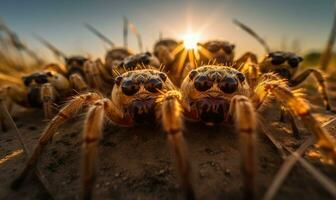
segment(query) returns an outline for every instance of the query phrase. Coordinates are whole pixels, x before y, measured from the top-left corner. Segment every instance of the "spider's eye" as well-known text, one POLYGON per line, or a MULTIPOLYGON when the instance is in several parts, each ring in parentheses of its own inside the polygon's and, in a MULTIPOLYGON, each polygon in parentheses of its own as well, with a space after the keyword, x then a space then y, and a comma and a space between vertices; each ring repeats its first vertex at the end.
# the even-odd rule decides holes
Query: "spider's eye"
POLYGON ((232 48, 231 46, 227 45, 225 45, 224 48, 223 48, 226 54, 231 54, 233 49, 232 48))
POLYGON ((38 75, 35 79, 36 83, 41 84, 47 83, 48 81, 47 76, 45 75, 38 75))
POLYGON ((115 83, 116 85, 120 86, 120 84, 123 78, 120 76, 119 76, 115 78, 115 83))
POLYGON ((167 75, 164 73, 160 72, 159 75, 163 82, 165 82, 167 79, 167 75))
POLYGON ((219 88, 225 93, 230 93, 228 94, 235 92, 237 89, 238 88, 238 84, 237 80, 232 77, 226 77, 224 80, 219 83, 219 88))
POLYGON ((190 80, 193 80, 198 73, 196 70, 192 70, 189 74, 189 76, 190 80))
POLYGON ((196 78, 194 82, 194 85, 197 90, 203 92, 211 88, 213 84, 208 78, 208 77, 204 75, 201 75, 197 77, 196 78))
POLYGON ((23 77, 23 81, 25 86, 29 86, 32 81, 32 78, 30 77, 23 77))
POLYGON ((285 60, 285 58, 283 56, 279 55, 275 55, 271 57, 272 61, 271 59, 271 63, 275 65, 279 65, 283 63, 285 60))
POLYGON ((139 88, 139 85, 130 80, 128 80, 122 83, 122 87, 121 88, 123 93, 128 96, 131 96, 138 92, 139 88))
POLYGON ((240 82, 243 82, 245 79, 245 75, 243 73, 239 72, 238 74, 237 72, 237 76, 240 82))
POLYGON ((157 91, 162 89, 162 81, 161 81, 158 79, 153 78, 151 79, 150 79, 146 82, 145 87, 147 91, 154 93, 159 92, 157 91))
POLYGON ((288 58, 288 63, 291 67, 295 68, 298 67, 298 66, 301 61, 302 60, 298 57, 293 57, 289 59, 288 58))
POLYGON ((212 44, 210 44, 207 49, 211 52, 214 52, 212 53, 219 51, 220 50, 220 46, 218 44, 214 43, 212 44))

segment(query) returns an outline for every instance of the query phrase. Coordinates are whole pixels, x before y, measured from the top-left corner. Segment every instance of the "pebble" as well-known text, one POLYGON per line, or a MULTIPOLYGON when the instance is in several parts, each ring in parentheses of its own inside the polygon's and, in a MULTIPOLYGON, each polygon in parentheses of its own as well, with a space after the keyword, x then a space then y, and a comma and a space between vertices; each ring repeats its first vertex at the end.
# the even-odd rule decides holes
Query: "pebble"
POLYGON ((230 176, 231 175, 231 171, 229 169, 225 169, 225 174, 226 176, 230 176))
POLYGON ((200 172, 199 173, 200 177, 205 177, 206 173, 206 170, 202 169, 198 171, 200 172))
POLYGON ((165 173, 165 169, 163 169, 159 171, 158 175, 161 175, 165 173))
POLYGON ((119 177, 120 175, 120 173, 115 173, 115 177, 119 177))

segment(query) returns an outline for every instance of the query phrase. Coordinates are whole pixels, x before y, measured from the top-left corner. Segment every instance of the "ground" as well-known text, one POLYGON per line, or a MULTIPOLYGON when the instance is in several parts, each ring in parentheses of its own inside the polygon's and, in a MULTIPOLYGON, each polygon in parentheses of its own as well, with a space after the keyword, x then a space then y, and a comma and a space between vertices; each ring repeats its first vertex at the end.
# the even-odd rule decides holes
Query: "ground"
MULTIPOLYGON (((120 128, 109 125, 104 131, 104 135, 98 155, 98 167, 94 195, 94 199, 182 199, 182 193, 178 186, 178 177, 168 149, 165 136, 159 125, 147 125, 130 128, 120 128)), ((197 123, 187 122, 185 129, 185 137, 188 144, 190 157, 192 161, 195 188, 198 199, 242 199, 242 178, 240 170, 238 139, 233 126, 215 127, 210 127, 197 123)), ((81 132, 83 120, 83 115, 71 120, 61 127, 51 143, 47 147, 38 165, 42 172, 49 181, 55 199, 80 199, 80 180, 81 132)), ((24 154, 20 152, 21 147, 12 129, 6 133, 0 132, 0 199, 47 199, 46 194, 34 175, 29 176, 20 190, 12 191, 8 186, 23 167, 25 160, 24 154)), ((334 199, 301 165, 297 164, 293 169, 274 199, 334 199)), ((264 136, 264 131, 260 130, 258 134, 258 195, 262 197, 283 161, 271 142, 264 136)), ((275 103, 273 107, 265 110, 259 114, 263 121, 262 125, 282 144, 294 150, 309 136, 301 124, 302 139, 297 140, 292 137, 288 123, 278 123, 279 108, 275 103)), ((47 122, 43 120, 43 112, 35 110, 27 110, 15 113, 15 120, 24 137, 25 142, 31 151, 47 122)), ((312 107, 321 123, 332 119, 334 115, 324 111, 321 100, 314 89, 309 89, 308 99, 313 102, 312 107)), ((317 160, 306 155, 306 159, 330 178, 336 181, 336 167, 324 164, 317 160)), ((331 101, 336 107, 336 87, 332 86, 331 101)), ((331 129, 335 137, 335 131, 336 124, 332 124, 331 129)))

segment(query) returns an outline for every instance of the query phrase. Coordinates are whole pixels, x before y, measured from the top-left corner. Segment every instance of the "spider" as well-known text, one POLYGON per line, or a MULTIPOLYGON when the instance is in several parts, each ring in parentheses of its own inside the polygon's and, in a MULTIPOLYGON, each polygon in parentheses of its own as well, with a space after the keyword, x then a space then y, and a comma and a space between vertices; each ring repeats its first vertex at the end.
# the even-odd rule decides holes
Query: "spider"
POLYGON ((236 60, 235 59, 235 45, 227 41, 216 40, 212 40, 202 44, 202 43, 197 44, 199 45, 199 46, 204 48, 206 50, 199 50, 202 52, 209 52, 207 53, 201 53, 200 56, 200 61, 204 63, 208 63, 209 61, 214 60, 219 64, 230 65, 239 66, 243 63, 247 61, 248 59, 252 59, 254 62, 256 58, 251 52, 247 52, 245 53, 240 57, 236 60))
POLYGON ((50 42, 39 36, 36 36, 36 39, 49 49, 57 58, 62 58, 65 64, 65 67, 63 68, 51 66, 50 68, 60 73, 61 73, 68 78, 72 86, 75 90, 80 92, 85 91, 89 89, 89 87, 93 88, 94 85, 89 85, 88 83, 92 77, 94 77, 97 70, 91 67, 94 67, 91 65, 86 65, 84 64, 90 60, 82 56, 73 56, 69 57, 61 51, 59 50, 53 45, 50 42))
MULTIPOLYGON (((45 118, 51 118, 52 113, 53 103, 59 102, 61 100, 71 92, 70 88, 70 84, 67 78, 62 74, 50 69, 53 68, 53 69, 60 68, 55 64, 51 64, 47 65, 45 70, 39 71, 22 77, 22 80, 17 80, 15 84, 13 82, 9 82, 0 88, 0 97, 6 102, 8 110, 11 111, 12 105, 14 103, 26 108, 39 108, 43 107, 45 118)), ((2 123, 4 127, 4 123, 2 122, 2 123)))
POLYGON ((241 72, 231 67, 216 65, 205 65, 197 68, 189 72, 188 76, 183 81, 181 87, 182 101, 182 105, 184 109, 184 115, 188 120, 199 121, 211 125, 215 124, 232 123, 234 124, 239 135, 241 152, 242 168, 242 172, 244 177, 245 194, 248 200, 254 197, 256 184, 255 180, 256 160, 255 149, 256 151, 256 131, 259 111, 261 107, 266 106, 266 102, 273 96, 297 118, 301 120, 306 126, 318 139, 317 144, 330 155, 336 159, 336 143, 326 130, 323 129, 311 113, 309 104, 297 94, 290 90, 285 80, 280 78, 275 73, 266 73, 260 76, 255 87, 250 87, 245 75, 241 72))
POLYGON ((126 70, 130 70, 134 69, 139 66, 142 65, 148 66, 149 65, 156 68, 159 68, 161 64, 160 63, 158 59, 149 52, 144 52, 146 53, 140 53, 126 57, 125 59, 116 66, 120 68, 125 68, 126 70))
POLYGON ((41 153, 46 145, 51 139, 59 126, 75 114, 77 110, 84 106, 89 106, 84 124, 83 138, 84 138, 83 150, 82 181, 83 197, 88 200, 92 195, 94 176, 95 178, 95 160, 97 152, 97 148, 102 135, 103 125, 106 118, 114 124, 120 126, 132 126, 141 123, 157 121, 161 122, 173 151, 181 178, 181 184, 186 192, 186 197, 192 199, 194 194, 191 186, 190 177, 190 166, 186 155, 182 130, 182 110, 180 105, 181 95, 176 89, 165 73, 153 68, 148 68, 144 69, 135 69, 122 74, 115 79, 115 83, 112 90, 111 98, 105 98, 101 95, 97 93, 87 93, 74 96, 72 100, 67 103, 51 121, 41 136, 34 150, 19 177, 13 183, 14 188, 20 185, 30 170, 33 170, 41 153))
POLYGON ((131 51, 125 48, 121 47, 119 48, 114 48, 110 50, 106 53, 105 60, 105 67, 110 71, 112 70, 114 66, 118 66, 124 59, 130 56, 134 55, 131 51))
MULTIPOLYGON (((268 46, 265 41, 260 38, 254 31, 242 23, 235 20, 235 23, 244 30, 246 31, 259 41, 264 47, 267 54, 259 64, 256 55, 250 54, 255 59, 251 59, 250 62, 246 62, 237 67, 243 68, 241 70, 247 73, 251 73, 250 78, 255 78, 264 73, 274 72, 282 78, 286 80, 289 87, 297 87, 308 78, 311 73, 316 79, 319 86, 318 88, 323 100, 323 103, 327 111, 334 111, 331 106, 330 101, 328 95, 325 77, 321 71, 315 68, 309 68, 304 70, 298 74, 300 64, 303 60, 303 58, 292 52, 276 51, 270 51, 268 46)), ((299 131, 295 123, 292 113, 288 113, 285 108, 281 107, 281 112, 280 121, 284 121, 284 116, 287 114, 289 118, 292 125, 293 132, 295 137, 299 138, 299 131)))

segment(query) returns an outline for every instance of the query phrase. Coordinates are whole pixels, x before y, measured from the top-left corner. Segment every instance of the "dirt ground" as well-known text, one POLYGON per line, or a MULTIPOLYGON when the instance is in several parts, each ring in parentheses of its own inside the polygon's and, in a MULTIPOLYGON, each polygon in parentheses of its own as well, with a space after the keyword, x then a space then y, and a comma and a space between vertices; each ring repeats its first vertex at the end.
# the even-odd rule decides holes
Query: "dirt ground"
MULTIPOLYGON (((178 177, 168 149, 164 134, 159 125, 147 125, 128 128, 120 128, 109 125, 104 131, 104 136, 99 150, 98 161, 97 179, 95 184, 94 199, 183 199, 182 193, 178 186, 178 177)), ((194 185, 198 199, 242 199, 242 178, 240 170, 238 139, 233 126, 211 127, 198 123, 189 123, 185 126, 185 137, 188 144, 190 157, 192 161, 194 185)), ((83 116, 79 116, 69 121, 59 129, 52 142, 47 147, 39 163, 39 168, 49 181, 56 199, 78 199, 80 191, 80 177, 81 135, 83 116)), ((6 133, 0 132, 0 199, 44 199, 48 198, 42 187, 33 175, 29 176, 20 190, 12 191, 8 186, 23 167, 25 160, 24 154, 20 151, 21 147, 12 129, 6 133)), ((334 199, 301 165, 297 164, 291 172, 278 193, 275 199, 334 199)), ((283 161, 279 154, 263 133, 263 131, 259 131, 258 138, 258 189, 259 197, 263 196, 266 190, 283 161)), ((275 103, 271 109, 267 109, 259 114, 267 124, 262 124, 266 129, 270 130, 273 136, 284 145, 294 150, 310 135, 301 125, 302 139, 297 140, 292 137, 288 123, 278 123, 279 108, 275 103)), ((15 120, 24 137, 25 142, 31 150, 36 143, 46 123, 43 119, 43 112, 34 110, 27 110, 15 114, 15 120)), ((322 101, 314 89, 309 89, 308 99, 313 101, 312 107, 322 124, 335 116, 327 112, 321 107, 322 101)), ((306 155, 306 159, 330 178, 336 182, 336 167, 321 163, 317 160, 306 155)), ((331 97, 332 102, 336 107, 336 85, 329 88, 332 90, 331 97)), ((335 136, 336 124, 332 124, 331 130, 335 136)))

